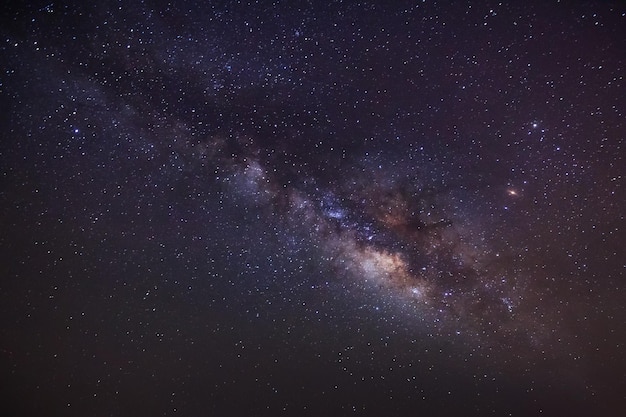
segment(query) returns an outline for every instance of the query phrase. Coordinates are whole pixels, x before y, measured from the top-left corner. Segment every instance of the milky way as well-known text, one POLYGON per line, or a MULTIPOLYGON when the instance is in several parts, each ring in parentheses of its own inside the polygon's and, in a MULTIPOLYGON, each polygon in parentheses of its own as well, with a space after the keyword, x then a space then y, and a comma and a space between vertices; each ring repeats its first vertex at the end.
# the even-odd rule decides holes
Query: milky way
POLYGON ((1 145, 0 149, 1 369, 11 415, 408 415, 619 415, 626 405, 624 235, 626 8, 614 2, 527 2, 517 5, 489 3, 385 2, 166 2, 155 0, 95 4, 69 3, 13 4, 2 13, 0 48, 1 145))
MULTIPOLYGON (((447 214, 437 201, 446 200, 449 190, 426 184, 417 177, 417 168, 394 166, 394 173, 379 169, 373 178, 367 178, 373 167, 361 165, 358 169, 344 167, 345 172, 355 174, 344 178, 332 178, 326 185, 317 185, 315 179, 305 178, 301 184, 277 185, 277 179, 253 156, 245 156, 237 163, 216 156, 229 146, 223 141, 214 139, 210 146, 217 146, 212 154, 218 164, 230 166, 231 171, 223 180, 232 186, 232 192, 238 193, 280 216, 309 230, 310 236, 339 274, 345 274, 360 284, 388 290, 400 305, 410 304, 414 309, 404 313, 428 319, 437 331, 451 327, 444 322, 450 319, 465 330, 475 334, 490 332, 495 322, 503 332, 518 331, 536 333, 523 314, 517 315, 517 306, 524 300, 523 279, 505 267, 491 267, 500 255, 479 237, 474 236, 448 217, 456 213, 447 214), (510 329, 501 324, 515 321, 510 329)), ((255 149, 253 142, 248 141, 248 147, 255 149)), ((420 166, 419 161, 413 161, 414 166, 420 166)))

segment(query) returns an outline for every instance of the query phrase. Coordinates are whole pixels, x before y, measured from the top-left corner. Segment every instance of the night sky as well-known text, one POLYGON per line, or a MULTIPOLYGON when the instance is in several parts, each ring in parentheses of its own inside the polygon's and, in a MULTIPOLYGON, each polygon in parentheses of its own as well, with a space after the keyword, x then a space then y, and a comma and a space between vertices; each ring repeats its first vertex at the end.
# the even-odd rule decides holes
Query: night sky
POLYGON ((0 16, 0 370, 4 416, 536 416, 623 416, 626 408, 626 143, 626 4, 608 1, 464 2, 144 1, 10 3, 0 16))

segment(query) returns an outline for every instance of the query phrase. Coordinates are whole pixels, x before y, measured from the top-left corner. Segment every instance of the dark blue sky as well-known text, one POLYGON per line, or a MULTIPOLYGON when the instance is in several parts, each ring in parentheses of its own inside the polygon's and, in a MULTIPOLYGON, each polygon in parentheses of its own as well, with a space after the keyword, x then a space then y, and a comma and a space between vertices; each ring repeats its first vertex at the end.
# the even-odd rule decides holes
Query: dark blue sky
POLYGON ((0 369, 4 384, 3 401, 12 415, 192 416, 419 415, 620 415, 626 405, 625 254, 624 229, 626 8, 618 2, 527 2, 511 5, 492 2, 259 2, 129 1, 98 4, 62 2, 14 3, 2 11, 0 29, 0 231, 0 369))

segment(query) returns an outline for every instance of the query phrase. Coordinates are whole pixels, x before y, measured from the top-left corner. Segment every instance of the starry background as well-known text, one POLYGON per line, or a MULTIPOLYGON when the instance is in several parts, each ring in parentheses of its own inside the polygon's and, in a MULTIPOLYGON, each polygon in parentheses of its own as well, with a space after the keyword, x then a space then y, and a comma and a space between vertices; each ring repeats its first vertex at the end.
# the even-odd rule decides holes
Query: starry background
POLYGON ((626 7, 618 2, 395 2, 212 2, 147 0, 118 2, 14 2, 2 9, 0 49, 0 225, 0 341, 3 404, 9 415, 122 416, 195 415, 622 415, 626 403, 625 252, 624 231, 626 7))

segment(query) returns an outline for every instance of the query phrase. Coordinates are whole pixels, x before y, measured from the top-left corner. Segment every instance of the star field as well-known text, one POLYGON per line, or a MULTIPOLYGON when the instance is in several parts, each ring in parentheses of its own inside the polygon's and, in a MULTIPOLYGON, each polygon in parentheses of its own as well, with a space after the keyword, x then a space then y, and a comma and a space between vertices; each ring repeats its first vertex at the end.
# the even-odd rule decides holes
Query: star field
POLYGON ((234 415, 369 415, 619 416, 626 405, 625 248, 624 235, 626 8, 618 2, 447 3, 443 2, 169 2, 153 0, 90 4, 47 2, 8 5, 2 13, 0 29, 0 127, 0 247, 2 251, 0 353, 4 401, 11 415, 234 415))

